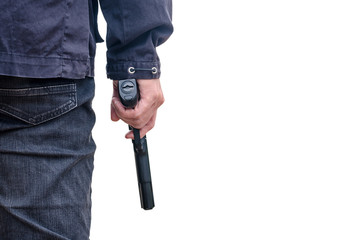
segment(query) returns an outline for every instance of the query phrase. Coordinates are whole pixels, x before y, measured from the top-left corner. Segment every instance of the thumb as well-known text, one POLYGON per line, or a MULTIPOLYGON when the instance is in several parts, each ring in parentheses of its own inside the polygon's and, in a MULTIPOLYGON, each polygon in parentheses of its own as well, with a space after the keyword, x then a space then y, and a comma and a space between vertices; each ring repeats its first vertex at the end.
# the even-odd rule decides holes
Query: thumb
POLYGON ((116 113, 115 107, 114 106, 112 102, 111 105, 111 120, 116 122, 117 121, 120 119, 116 113))

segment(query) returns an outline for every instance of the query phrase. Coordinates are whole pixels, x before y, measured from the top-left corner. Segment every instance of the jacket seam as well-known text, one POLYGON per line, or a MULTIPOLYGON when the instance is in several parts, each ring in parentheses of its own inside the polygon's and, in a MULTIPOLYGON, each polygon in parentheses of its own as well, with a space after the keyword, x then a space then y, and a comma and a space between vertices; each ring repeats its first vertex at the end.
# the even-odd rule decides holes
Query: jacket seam
MULTIPOLYGON (((69 0, 66 0, 65 3, 64 9, 65 11, 63 21, 64 26, 63 27, 63 37, 62 41, 61 46, 60 58, 58 59, 65 60, 63 59, 64 51, 64 46, 66 39, 66 33, 65 35, 67 28, 67 20, 69 20, 69 4, 70 4, 69 0)), ((63 74, 64 68, 64 64, 65 66, 64 60, 61 64, 61 74, 63 74)))
POLYGON ((121 14, 119 15, 121 15, 123 20, 122 23, 123 28, 122 30, 122 34, 123 42, 125 43, 126 38, 125 37, 125 18, 123 8, 124 10, 124 2, 122 1, 119 2, 121 3, 117 6, 119 6, 119 10, 121 14))

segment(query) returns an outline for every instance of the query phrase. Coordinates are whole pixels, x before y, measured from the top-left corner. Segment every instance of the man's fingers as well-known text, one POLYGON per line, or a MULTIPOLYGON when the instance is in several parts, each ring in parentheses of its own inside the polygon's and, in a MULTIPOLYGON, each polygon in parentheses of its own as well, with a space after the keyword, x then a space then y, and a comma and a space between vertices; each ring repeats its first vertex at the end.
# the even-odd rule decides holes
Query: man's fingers
MULTIPOLYGON (((157 113, 155 113, 151 118, 149 122, 142 128, 140 130, 140 137, 142 138, 155 126, 156 118, 157 113)), ((125 138, 130 139, 134 139, 133 131, 129 131, 125 136, 125 138)))
POLYGON ((123 106, 118 97, 112 97, 111 106, 111 119, 114 121, 118 121, 116 120, 121 119, 131 125, 133 125, 129 123, 134 120, 136 115, 135 113, 135 109, 128 109, 123 106))
POLYGON ((136 128, 141 129, 146 126, 146 125, 151 119, 154 114, 157 110, 159 106, 157 104, 151 103, 142 99, 140 100, 134 109, 126 109, 122 104, 118 98, 113 97, 112 99, 111 108, 111 118, 113 121, 117 121, 120 119, 132 126, 136 128))
MULTIPOLYGON (((128 124, 135 128, 140 129, 141 138, 150 130, 154 127, 156 116, 157 109, 162 105, 164 101, 164 97, 162 91, 159 79, 140 79, 142 80, 137 80, 140 93, 140 99, 134 109, 128 109, 124 107, 119 98, 118 93, 118 81, 113 81, 113 95, 111 105, 111 118, 113 121, 117 121, 121 119, 128 124)), ((134 134, 130 132, 126 134, 126 138, 132 138, 134 134)))
MULTIPOLYGON (((116 111, 116 109, 113 103, 111 101, 111 120, 114 121, 118 121, 120 119, 117 114, 116 111)), ((112 100, 113 102, 113 99, 112 100)))
POLYGON ((151 118, 149 122, 142 128, 140 130, 140 136, 141 138, 145 136, 155 125, 157 112, 151 117, 151 118))
POLYGON ((111 118, 113 121, 117 121, 120 119, 121 119, 126 122, 128 121, 126 120, 132 119, 133 113, 133 109, 129 109, 125 108, 123 104, 121 103, 118 92, 118 81, 113 81, 113 94, 111 102, 111 118))
POLYGON ((134 139, 133 131, 131 130, 128 132, 127 133, 125 136, 126 139, 134 139))

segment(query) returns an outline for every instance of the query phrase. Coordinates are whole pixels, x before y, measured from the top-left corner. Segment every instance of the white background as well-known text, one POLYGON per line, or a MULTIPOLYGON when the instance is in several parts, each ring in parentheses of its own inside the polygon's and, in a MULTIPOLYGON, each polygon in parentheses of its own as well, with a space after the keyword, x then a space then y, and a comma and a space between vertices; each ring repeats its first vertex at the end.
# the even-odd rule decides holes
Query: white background
MULTIPOLYGON (((174 0, 174 35, 158 50, 162 63, 162 85, 166 100, 165 104, 159 109, 156 127, 148 134, 148 140, 156 207, 150 211, 144 211, 140 207, 132 145, 124 136, 128 129, 126 124, 110 122, 111 81, 106 79, 105 66, 105 43, 98 44, 96 64, 96 96, 93 104, 98 118, 94 132, 97 147, 93 185, 93 217, 91 233, 91 240, 117 239, 137 240, 236 239, 255 240, 274 239, 281 240, 362 239, 362 71, 362 6, 360 1, 309 0, 299 1, 275 0, 232 1, 198 0, 174 0)), ((106 29, 103 16, 99 16, 101 33, 104 38, 106 29)))

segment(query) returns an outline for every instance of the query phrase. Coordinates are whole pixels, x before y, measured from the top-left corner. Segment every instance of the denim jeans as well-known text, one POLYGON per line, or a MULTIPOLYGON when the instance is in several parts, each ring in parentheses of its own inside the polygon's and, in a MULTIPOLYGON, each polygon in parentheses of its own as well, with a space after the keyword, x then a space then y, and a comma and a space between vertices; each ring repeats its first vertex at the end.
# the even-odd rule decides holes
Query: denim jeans
POLYGON ((95 146, 91 133, 95 121, 95 117, 91 104, 94 94, 94 78, 88 78, 79 80, 63 79, 37 79, 6 77, 0 75, 0 240, 84 240, 89 239, 91 212, 91 184, 95 146))

